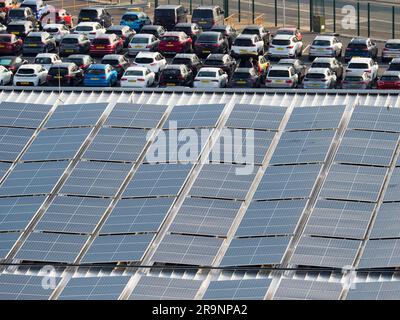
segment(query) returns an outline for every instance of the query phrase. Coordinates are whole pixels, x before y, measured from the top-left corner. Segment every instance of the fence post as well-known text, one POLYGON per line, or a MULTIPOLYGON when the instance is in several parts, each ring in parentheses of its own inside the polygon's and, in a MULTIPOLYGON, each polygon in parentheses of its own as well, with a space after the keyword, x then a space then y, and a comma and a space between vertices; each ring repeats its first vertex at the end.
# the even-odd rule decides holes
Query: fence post
POLYGON ((336 33, 336 0, 333 0, 333 32, 336 33))
POLYGON ((367 29, 368 37, 370 37, 370 4, 368 1, 367 6, 367 24, 368 22, 367 29))
POLYGON ((310 0, 310 6, 309 10, 310 14, 309 20, 311 21, 309 21, 310 25, 310 32, 314 31, 313 30, 313 0, 310 0))
POLYGON ((395 36, 395 6, 392 6, 392 37, 394 40, 395 36))
MULTIPOLYGON (((189 0, 189 10, 191 16, 192 14, 192 0, 189 0)), ((156 0, 157 2, 159 1, 157 0, 156 0)))
POLYGON ((361 3, 357 2, 357 35, 360 36, 360 4, 361 3))
POLYGON ((277 0, 275 0, 274 7, 275 23, 275 27, 277 27, 278 23, 278 14, 277 10, 278 12, 277 5, 278 7, 277 2, 277 0))
POLYGON ((252 22, 254 25, 255 21, 255 0, 252 0, 252 22))
POLYGON ((300 20, 300 0, 297 0, 297 28, 299 29, 301 28, 300 23, 301 25, 300 20))
POLYGON ((241 0, 238 0, 238 22, 241 22, 241 0))

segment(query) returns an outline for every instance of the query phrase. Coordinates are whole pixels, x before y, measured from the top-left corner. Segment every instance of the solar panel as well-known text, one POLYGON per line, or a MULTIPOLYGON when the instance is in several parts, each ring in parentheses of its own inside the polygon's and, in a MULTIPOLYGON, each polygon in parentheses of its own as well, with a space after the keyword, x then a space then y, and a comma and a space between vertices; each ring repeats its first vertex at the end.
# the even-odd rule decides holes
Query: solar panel
POLYGON ((195 297, 203 281, 188 279, 169 278, 146 276, 142 276, 133 291, 129 299, 130 300, 193 300, 195 297))
POLYGON ((226 236, 232 224, 241 205, 241 203, 236 201, 198 198, 186 198, 176 216, 169 229, 169 232, 202 235, 226 236))
POLYGON ((61 190, 61 193, 73 195, 100 196, 111 197, 115 195, 131 168, 132 164, 126 163, 100 162, 92 161, 80 161, 65 182, 61 190))
POLYGON ((122 197, 138 197, 161 196, 176 196, 181 188, 193 164, 167 163, 165 164, 142 164, 138 169, 129 183, 122 197))
POLYGON ((157 126, 167 108, 167 105, 141 104, 117 103, 110 114, 104 125, 120 127, 143 128, 153 128, 157 126))
POLYGON ((305 107, 297 107, 293 109, 293 111, 285 128, 286 131, 293 130, 301 130, 324 129, 332 129, 337 128, 339 124, 346 106, 337 106, 327 106, 305 107))
POLYGON ((165 129, 170 127, 171 121, 176 121, 176 128, 190 128, 211 127, 215 126, 225 106, 224 104, 200 104, 198 105, 184 105, 174 106, 174 107, 169 116, 163 127, 165 129))
POLYGON ((67 129, 50 129, 41 131, 27 150, 22 159, 24 161, 38 161, 55 160, 72 159, 92 129, 88 128, 69 128, 67 129))
POLYGON ((295 228, 308 200, 283 200, 281 201, 259 201, 250 203, 250 204, 244 216, 241 221, 236 233, 235 237, 263 236, 293 234, 295 228))
POLYGON ((55 278, 54 286, 49 285, 44 277, 40 276, 28 275, 6 274, 0 274, 0 300, 48 300, 51 295, 53 291, 60 281, 59 277, 55 278))
POLYGON ((69 163, 68 161, 57 161, 55 162, 43 162, 23 163, 19 163, 14 169, 4 182, 0 189, 0 196, 45 194, 50 193, 66 168, 69 163))
POLYGON ((359 268, 385 268, 396 267, 400 266, 400 239, 387 239, 383 240, 371 240, 367 241, 364 251, 359 264, 359 268))
POLYGON ((34 132, 34 129, 14 128, 0 128, 0 160, 7 161, 14 161, 32 136, 34 132))
POLYGON ((50 110, 52 106, 50 105, 35 104, 29 103, 2 102, 0 106, 0 126, 20 127, 33 128, 37 128, 42 122, 50 110))
POLYGON ((384 201, 396 201, 400 200, 400 168, 395 167, 393 171, 388 184, 385 195, 384 196, 384 201))
POLYGON ((45 125, 46 128, 78 127, 83 126, 94 126, 97 122, 104 111, 107 107, 109 103, 86 103, 80 104, 59 105, 45 125))
POLYGON ((8 163, 0 162, 0 179, 4 178, 3 177, 9 169, 11 167, 11 163, 8 163))
POLYGON ((262 300, 265 296, 272 279, 264 278, 258 279, 247 279, 233 280, 211 281, 209 286, 206 291, 203 297, 204 300, 262 300))
POLYGON ((16 197, 0 198, 0 231, 11 231, 24 230, 27 225, 41 206, 45 199, 45 196, 39 196, 35 197, 16 197))
POLYGON ((190 191, 190 195, 208 197, 234 199, 245 199, 257 171, 257 168, 250 165, 245 166, 241 165, 210 163, 212 164, 204 164, 190 191))
POLYGON ((373 225, 371 233, 370 238, 395 238, 400 237, 400 214, 399 216, 400 208, 400 202, 394 202, 392 203, 382 203, 377 213, 375 221, 373 225))
POLYGON ((274 166, 269 166, 266 170, 264 175, 258 187, 254 196, 254 199, 259 200, 278 199, 307 198, 309 197, 322 166, 321 164, 308 164, 306 165, 296 165, 274 166))
POLYGON ((114 161, 136 161, 145 145, 148 131, 144 130, 136 129, 112 128, 102 128, 96 136, 87 150, 84 154, 83 158, 95 160, 114 161))
POLYGON ((81 263, 102 263, 107 262, 130 261, 140 261, 146 250, 153 238, 155 234, 139 234, 137 235, 116 235, 98 236, 90 246, 83 258, 81 263))
POLYGON ((273 299, 276 300, 339 300, 343 287, 342 283, 338 282, 314 281, 310 280, 296 279, 282 279, 276 292, 273 299))
POLYGON ((57 300, 117 300, 127 283, 130 277, 126 276, 105 276, 101 277, 79 277, 71 278, 63 290, 57 300))
POLYGON ((50 205, 40 220, 35 228, 36 230, 75 233, 85 233, 90 234, 95 228, 110 202, 110 199, 94 198, 90 198, 62 196, 57 196, 50 205))
POLYGON ((317 201, 317 202, 305 229, 305 234, 336 237, 350 238, 363 239, 367 230, 375 205, 372 203, 352 202, 331 200, 324 200, 322 199, 317 201))
POLYGON ((85 235, 48 233, 31 233, 16 255, 16 259, 34 261, 58 262, 69 263, 73 263, 85 243, 89 237, 85 235))
POLYGON ((162 222, 166 216, 175 198, 140 198, 134 199, 123 199, 119 200, 111 213, 108 217, 100 231, 102 234, 146 232, 157 232, 162 222))
POLYGON ((320 196, 326 198, 348 200, 369 201, 373 202, 377 201, 381 187, 388 169, 386 168, 350 165, 335 164, 331 167, 321 191, 320 196))
POLYGON ((267 106, 263 105, 243 104, 235 104, 235 105, 226 123, 226 127, 237 128, 244 128, 266 130, 278 130, 283 117, 287 109, 283 107, 267 106))
POLYGON ((283 133, 271 159, 270 164, 281 164, 300 163, 323 162, 325 159, 333 138, 335 131, 331 130, 324 130, 322 131, 311 131, 289 132, 283 133))
POLYGON ((223 241, 221 238, 193 236, 174 234, 167 234, 162 240, 151 261, 158 262, 192 265, 211 265, 223 241))
POLYGON ((19 238, 20 234, 19 232, 11 232, 9 233, 0 233, 0 259, 1 259, 5 258, 8 253, 11 249, 17 240, 19 238))
POLYGON ((356 129, 362 129, 380 131, 387 131, 400 132, 399 124, 400 120, 400 108, 390 108, 374 106, 356 106, 353 112, 349 123, 347 128, 356 129))
POLYGON ((292 264, 298 265, 341 268, 345 266, 352 265, 356 256, 358 249, 362 241, 330 238, 310 237, 303 236, 297 246, 290 262, 292 264))
POLYGON ((400 281, 382 281, 380 282, 356 283, 354 287, 350 289, 347 295, 347 300, 400 300, 400 281))
POLYGON ((399 137, 398 133, 375 132, 369 131, 349 130, 345 133, 338 150, 335 159, 336 162, 360 164, 378 165, 389 166, 399 137))

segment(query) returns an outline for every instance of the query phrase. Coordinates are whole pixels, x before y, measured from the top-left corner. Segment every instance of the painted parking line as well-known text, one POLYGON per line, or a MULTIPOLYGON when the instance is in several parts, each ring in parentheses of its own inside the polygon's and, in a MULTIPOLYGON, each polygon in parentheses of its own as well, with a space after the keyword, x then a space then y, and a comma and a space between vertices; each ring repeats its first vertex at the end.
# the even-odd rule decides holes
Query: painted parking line
POLYGON ((307 52, 310 46, 311 45, 307 45, 306 47, 302 52, 303 55, 307 52))

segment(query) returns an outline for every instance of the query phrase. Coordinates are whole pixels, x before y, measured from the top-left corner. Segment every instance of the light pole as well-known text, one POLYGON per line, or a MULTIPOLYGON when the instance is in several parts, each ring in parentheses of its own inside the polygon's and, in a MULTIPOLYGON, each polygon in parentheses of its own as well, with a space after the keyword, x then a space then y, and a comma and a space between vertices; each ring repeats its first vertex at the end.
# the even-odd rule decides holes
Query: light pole
POLYGON ((282 0, 283 2, 283 27, 287 26, 286 25, 286 0, 282 0))

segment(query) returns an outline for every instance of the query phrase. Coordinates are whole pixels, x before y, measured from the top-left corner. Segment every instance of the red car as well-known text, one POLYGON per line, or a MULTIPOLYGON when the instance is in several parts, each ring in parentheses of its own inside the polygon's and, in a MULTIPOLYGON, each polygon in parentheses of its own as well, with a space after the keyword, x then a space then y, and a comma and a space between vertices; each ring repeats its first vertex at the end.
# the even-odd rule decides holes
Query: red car
POLYGON ((192 51, 193 42, 191 38, 187 36, 184 32, 166 32, 160 39, 158 50, 160 53, 165 54, 188 53, 192 51))
POLYGON ((398 71, 386 71, 380 78, 377 82, 377 88, 380 89, 400 89, 400 72, 398 71))
POLYGON ((0 34, 0 54, 15 54, 21 51, 23 43, 23 41, 13 34, 0 34))
POLYGON ((102 56, 106 54, 115 54, 120 53, 123 49, 124 42, 121 38, 114 34, 103 34, 96 36, 96 38, 91 43, 89 51, 91 55, 98 55, 102 56))

